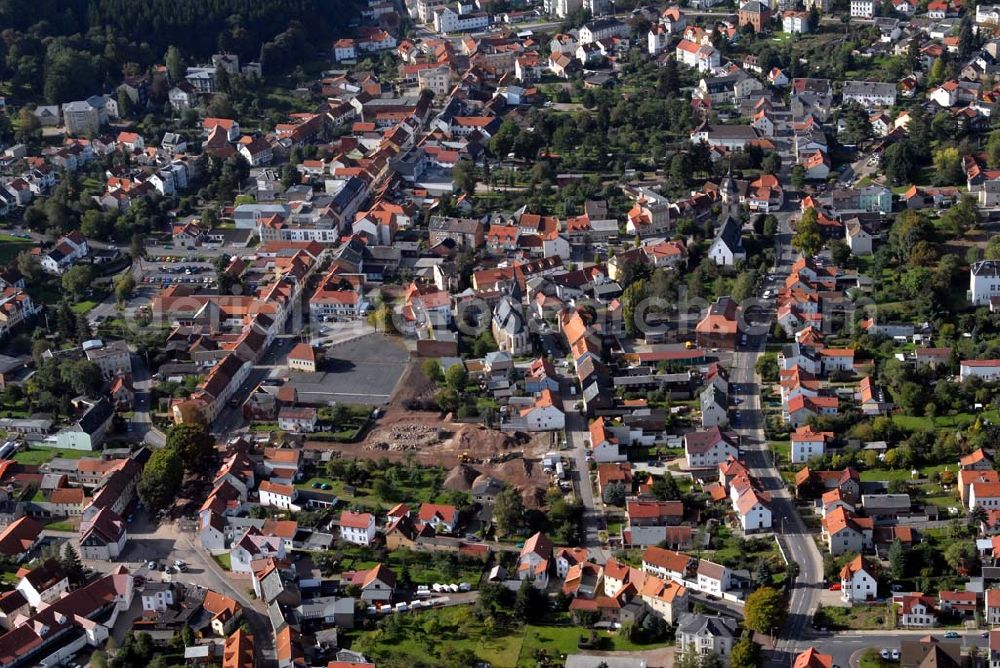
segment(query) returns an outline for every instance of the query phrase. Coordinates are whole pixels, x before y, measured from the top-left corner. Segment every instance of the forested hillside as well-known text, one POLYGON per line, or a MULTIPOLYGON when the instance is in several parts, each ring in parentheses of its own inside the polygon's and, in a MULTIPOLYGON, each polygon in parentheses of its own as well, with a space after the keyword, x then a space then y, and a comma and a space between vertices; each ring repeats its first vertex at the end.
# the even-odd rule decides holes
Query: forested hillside
POLYGON ((124 73, 142 71, 155 62, 162 62, 168 46, 176 46, 188 63, 200 62, 215 51, 236 53, 243 61, 260 59, 266 72, 282 71, 312 57, 317 49, 326 49, 331 38, 345 31, 347 21, 355 14, 351 0, 119 0, 0 0, 0 79, 11 81, 10 94, 54 103, 95 93, 98 87, 119 81, 124 73))

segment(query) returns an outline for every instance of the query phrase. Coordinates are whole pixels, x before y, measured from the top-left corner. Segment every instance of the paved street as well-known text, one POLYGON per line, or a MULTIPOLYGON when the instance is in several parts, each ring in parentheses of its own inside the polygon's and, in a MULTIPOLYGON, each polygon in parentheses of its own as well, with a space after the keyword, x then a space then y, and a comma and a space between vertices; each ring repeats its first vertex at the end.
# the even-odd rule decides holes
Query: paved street
POLYGON ((161 447, 165 445, 165 434, 151 424, 151 396, 152 380, 145 359, 138 355, 133 355, 132 360, 133 387, 135 391, 135 397, 133 409, 133 417, 131 421, 132 436, 139 439, 154 447, 161 447))
POLYGON ((585 537, 583 545, 589 549, 593 558, 599 563, 605 563, 610 555, 602 548, 599 533, 604 527, 603 513, 596 507, 589 471, 589 465, 586 459, 586 444, 590 437, 586 418, 575 412, 568 412, 566 418, 566 436, 573 460, 579 494, 585 509, 584 514, 585 537))
MULTIPOLYGON (((129 539, 119 563, 125 564, 134 575, 141 575, 152 581, 171 580, 194 586, 206 587, 234 599, 244 607, 247 620, 256 638, 260 639, 257 645, 258 652, 269 661, 274 657, 273 638, 263 606, 259 601, 247 595, 246 591, 250 584, 249 579, 235 578, 226 573, 196 541, 195 534, 183 531, 178 522, 155 522, 143 512, 134 512, 134 521, 128 525, 129 539), (153 560, 159 565, 171 565, 177 559, 185 561, 188 565, 187 571, 179 574, 165 573, 161 570, 150 571, 146 563, 153 560)), ((100 573, 105 573, 110 569, 109 562, 84 560, 84 564, 100 573)), ((76 539, 76 533, 58 532, 45 532, 49 535, 65 538, 76 539)), ((128 627, 122 622, 122 636, 128 627)))
MULTIPOLYGON (((964 648, 976 647, 981 652, 988 647, 988 639, 981 637, 981 632, 963 633, 959 640, 945 640, 941 631, 929 633, 925 630, 899 630, 891 632, 882 631, 862 632, 847 632, 816 639, 809 642, 799 642, 792 646, 795 651, 802 651, 812 645, 823 653, 832 655, 834 664, 843 668, 858 668, 860 656, 868 649, 899 649, 903 640, 914 640, 930 635, 943 642, 961 642, 964 648)), ((781 666, 789 666, 793 655, 787 653, 779 660, 781 666)), ((774 665, 780 665, 777 660, 774 665)))
MULTIPOLYGON (((813 538, 802 521, 767 448, 762 411, 759 380, 756 376, 755 365, 764 350, 768 333, 751 333, 745 345, 735 353, 729 381, 738 388, 734 393, 744 399, 738 412, 737 431, 741 434, 744 457, 752 473, 772 496, 772 521, 779 534, 779 539, 789 561, 798 563, 800 571, 791 591, 789 613, 778 647, 789 647, 795 640, 807 636, 823 583, 823 560, 813 538)), ((782 281, 790 270, 793 254, 790 244, 789 213, 779 215, 779 233, 776 239, 776 263, 775 272, 782 281)))

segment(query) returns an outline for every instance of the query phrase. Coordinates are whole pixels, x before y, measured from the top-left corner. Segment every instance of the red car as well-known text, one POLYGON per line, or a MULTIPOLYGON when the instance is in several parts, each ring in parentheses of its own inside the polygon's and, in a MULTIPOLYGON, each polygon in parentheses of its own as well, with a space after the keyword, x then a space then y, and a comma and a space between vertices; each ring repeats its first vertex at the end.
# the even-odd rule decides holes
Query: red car
POLYGON ((835 583, 831 585, 830 584, 829 590, 832 591, 840 591, 842 587, 841 583, 835 583))

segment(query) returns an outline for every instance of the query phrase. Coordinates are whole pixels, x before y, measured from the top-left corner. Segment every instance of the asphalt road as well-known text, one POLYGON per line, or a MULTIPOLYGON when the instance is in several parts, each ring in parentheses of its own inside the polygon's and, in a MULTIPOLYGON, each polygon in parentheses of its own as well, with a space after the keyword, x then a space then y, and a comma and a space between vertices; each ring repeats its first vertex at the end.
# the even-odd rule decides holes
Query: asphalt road
POLYGON ((133 386, 135 393, 135 398, 133 408, 133 417, 131 423, 132 435, 155 447, 161 447, 165 445, 165 436, 163 432, 153 426, 150 418, 152 380, 145 360, 142 356, 134 355, 132 361, 133 386))
POLYGON ((604 564, 609 556, 601 545, 599 533, 604 527, 603 512, 597 508, 589 471, 589 465, 586 459, 586 444, 590 437, 586 418, 575 411, 568 411, 566 415, 566 432, 567 442, 573 459, 578 492, 584 507, 584 520, 585 535, 583 546, 587 548, 596 562, 604 564))
MULTIPOLYGON (((930 635, 943 642, 959 642, 966 648, 977 647, 981 657, 988 647, 988 639, 981 637, 981 631, 963 633, 959 640, 945 640, 941 631, 933 632, 913 630, 891 632, 846 632, 818 639, 808 643, 799 643, 794 647, 798 651, 804 651, 808 646, 813 646, 822 653, 829 654, 833 657, 833 664, 844 668, 858 668, 861 655, 868 649, 899 649, 903 640, 913 640, 930 635)), ((790 665, 789 661, 791 656, 786 654, 783 666, 790 665)))
MULTIPOLYGON (((800 571, 791 591, 788 618, 780 634, 779 647, 790 647, 795 640, 807 637, 823 581, 823 560, 812 536, 803 523, 767 448, 761 407, 760 384, 755 372, 756 362, 764 351, 768 333, 750 333, 746 341, 734 355, 729 382, 737 388, 733 394, 743 400, 734 414, 734 422, 740 435, 744 457, 753 474, 772 497, 772 521, 788 560, 798 564, 800 571)), ((783 278, 789 272, 792 259, 788 221, 790 213, 779 215, 779 233, 776 240, 776 274, 783 278)))

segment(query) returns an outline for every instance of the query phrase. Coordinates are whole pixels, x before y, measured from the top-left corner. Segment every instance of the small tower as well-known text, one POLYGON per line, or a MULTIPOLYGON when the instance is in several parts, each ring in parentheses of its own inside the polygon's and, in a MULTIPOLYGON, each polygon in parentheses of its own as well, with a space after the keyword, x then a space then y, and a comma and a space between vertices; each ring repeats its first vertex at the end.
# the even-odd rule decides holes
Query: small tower
POLYGON ((730 159, 727 173, 720 186, 721 199, 723 203, 731 206, 739 201, 738 190, 735 181, 732 176, 732 160, 730 159))

